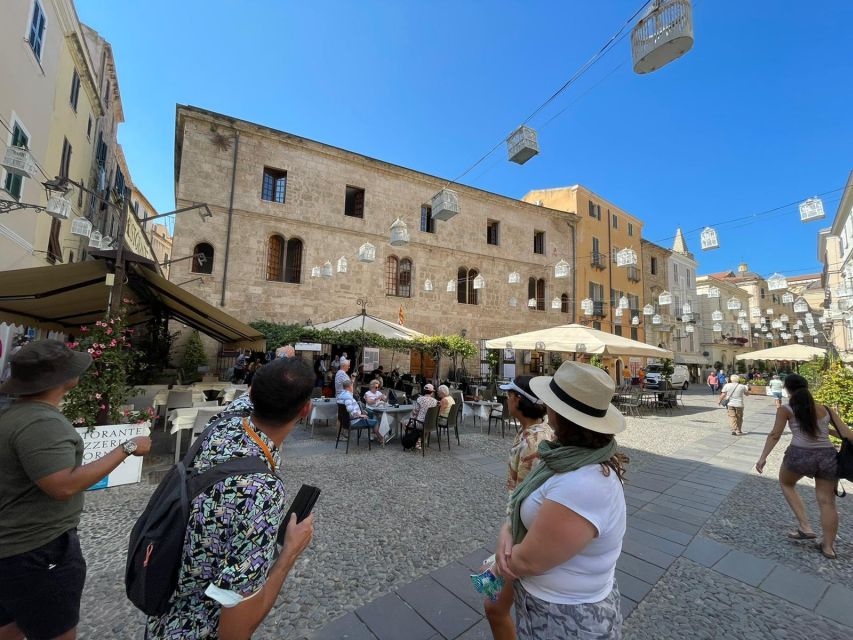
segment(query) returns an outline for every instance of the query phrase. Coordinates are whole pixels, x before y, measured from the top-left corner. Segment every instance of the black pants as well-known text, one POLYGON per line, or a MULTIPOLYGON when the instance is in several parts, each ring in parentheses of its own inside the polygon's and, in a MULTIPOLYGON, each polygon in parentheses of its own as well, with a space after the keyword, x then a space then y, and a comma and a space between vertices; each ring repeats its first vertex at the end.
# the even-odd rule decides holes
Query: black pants
POLYGON ((0 627, 15 622, 29 640, 47 640, 57 637, 78 625, 81 598, 86 575, 86 564, 82 554, 76 529, 72 529, 42 547, 14 556, 0 559, 0 627))

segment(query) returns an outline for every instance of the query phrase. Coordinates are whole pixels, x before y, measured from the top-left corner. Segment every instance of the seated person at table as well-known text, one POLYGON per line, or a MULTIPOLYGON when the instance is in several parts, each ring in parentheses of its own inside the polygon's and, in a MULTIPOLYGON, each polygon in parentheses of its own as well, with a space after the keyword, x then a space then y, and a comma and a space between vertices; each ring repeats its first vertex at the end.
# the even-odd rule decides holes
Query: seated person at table
POLYGON ((380 383, 377 379, 370 382, 369 390, 364 393, 364 398, 368 411, 373 407, 385 402, 387 402, 387 397, 380 391, 380 383))
POLYGON ((375 440, 379 442, 387 442, 387 439, 383 439, 379 432, 379 425, 377 420, 369 417, 362 411, 362 407, 354 397, 352 392, 353 384, 351 380, 345 380, 343 383, 343 389, 337 400, 337 404, 341 405, 345 405, 350 416, 351 426, 355 427, 365 425, 373 428, 375 440))
POLYGON ((432 384, 429 383, 423 386, 423 393, 417 398, 410 423, 410 428, 423 429, 423 425, 428 409, 436 406, 439 403, 433 395, 435 390, 432 384))
POLYGON ((439 417, 446 418, 455 402, 453 398, 450 394, 450 389, 445 385, 443 384, 438 387, 439 409, 439 417))

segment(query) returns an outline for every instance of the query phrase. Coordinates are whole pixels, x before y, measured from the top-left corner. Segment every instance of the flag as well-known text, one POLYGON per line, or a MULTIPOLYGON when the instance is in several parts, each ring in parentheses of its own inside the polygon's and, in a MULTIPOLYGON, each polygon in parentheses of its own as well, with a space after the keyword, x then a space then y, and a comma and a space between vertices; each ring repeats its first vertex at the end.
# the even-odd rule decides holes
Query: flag
POLYGON ((405 317, 404 312, 402 304, 399 309, 398 320, 398 322, 401 326, 405 324, 404 323, 405 317))

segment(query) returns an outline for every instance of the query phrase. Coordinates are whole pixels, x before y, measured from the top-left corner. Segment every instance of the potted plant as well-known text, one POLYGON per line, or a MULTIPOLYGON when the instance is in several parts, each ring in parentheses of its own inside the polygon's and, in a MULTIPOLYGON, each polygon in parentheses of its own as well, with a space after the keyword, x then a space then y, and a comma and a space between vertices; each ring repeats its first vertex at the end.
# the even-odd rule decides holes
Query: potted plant
POLYGON ((765 378, 759 378, 749 381, 748 386, 749 393, 753 395, 766 395, 768 382, 765 378))

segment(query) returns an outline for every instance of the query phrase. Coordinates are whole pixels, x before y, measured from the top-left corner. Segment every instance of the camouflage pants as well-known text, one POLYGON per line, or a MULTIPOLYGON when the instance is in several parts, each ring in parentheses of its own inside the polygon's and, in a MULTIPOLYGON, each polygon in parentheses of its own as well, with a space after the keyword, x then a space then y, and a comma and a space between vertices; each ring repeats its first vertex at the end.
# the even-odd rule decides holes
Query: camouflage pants
POLYGON ((533 596, 524 589, 519 579, 513 583, 517 634, 518 640, 558 640, 579 638, 585 640, 622 640, 622 621, 620 594, 615 581, 612 592, 601 602, 576 605, 549 603, 533 596))

